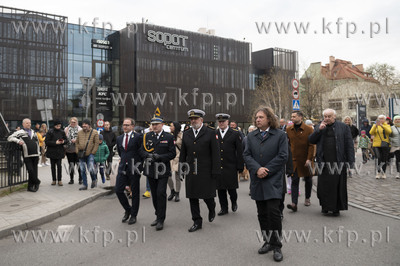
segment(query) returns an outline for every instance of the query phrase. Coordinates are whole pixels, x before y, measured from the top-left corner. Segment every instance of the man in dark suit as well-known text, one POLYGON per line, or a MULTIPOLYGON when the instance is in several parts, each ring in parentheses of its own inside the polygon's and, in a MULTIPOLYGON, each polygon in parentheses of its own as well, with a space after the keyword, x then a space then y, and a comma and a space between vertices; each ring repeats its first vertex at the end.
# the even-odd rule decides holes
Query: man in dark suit
POLYGON ((138 213, 140 200, 140 179, 142 168, 142 159, 139 151, 142 144, 142 134, 134 132, 135 121, 130 118, 125 118, 123 122, 123 131, 124 133, 117 138, 117 149, 120 159, 116 181, 115 190, 118 198, 125 211, 122 222, 126 222, 129 218, 128 224, 132 224, 136 223, 136 218, 138 213), (130 186, 132 193, 132 207, 130 204, 124 192, 126 186, 130 186))
POLYGON ((167 192, 166 194, 168 179, 171 175, 171 171, 170 160, 175 159, 176 153, 173 135, 170 134, 163 131, 164 122, 162 116, 155 114, 151 120, 151 125, 152 131, 144 135, 143 140, 143 144, 140 150, 142 157, 146 158, 144 168, 144 173, 148 178, 152 196, 153 205, 155 209, 156 216, 156 220, 151 223, 151 226, 156 226, 157 231, 162 230, 166 214, 167 192))
POLYGON ((247 137, 247 142, 244 154, 245 163, 251 174, 251 196, 256 202, 259 224, 265 240, 264 244, 258 251, 259 254, 263 254, 273 250, 274 254, 273 257, 275 261, 282 261, 283 257, 281 250, 282 244, 280 240, 282 229, 282 225, 280 211, 279 207, 283 189, 283 177, 288 155, 288 142, 286 133, 279 129, 278 121, 270 107, 261 107, 256 110, 254 118, 258 129, 250 133, 247 137))
POLYGON ((192 128, 184 132, 182 142, 180 157, 180 163, 186 163, 190 167, 189 172, 186 177, 186 197, 189 198, 192 217, 194 223, 188 232, 193 232, 202 228, 202 219, 200 212, 199 199, 203 199, 209 210, 209 222, 213 221, 215 217, 215 202, 214 198, 216 195, 216 181, 220 176, 221 172, 220 155, 220 151, 215 130, 205 127, 203 124, 204 111, 197 109, 191 109, 188 113, 192 128))
POLYGON ((238 175, 238 171, 242 173, 244 166, 242 144, 242 138, 238 130, 228 127, 230 115, 228 114, 221 113, 216 115, 218 122, 218 128, 216 132, 218 136, 218 141, 220 146, 221 166, 221 178, 217 179, 217 184, 218 196, 221 208, 220 212, 217 214, 220 216, 228 213, 228 207, 227 192, 229 193, 233 212, 236 212, 237 208, 238 208, 237 201, 238 175))

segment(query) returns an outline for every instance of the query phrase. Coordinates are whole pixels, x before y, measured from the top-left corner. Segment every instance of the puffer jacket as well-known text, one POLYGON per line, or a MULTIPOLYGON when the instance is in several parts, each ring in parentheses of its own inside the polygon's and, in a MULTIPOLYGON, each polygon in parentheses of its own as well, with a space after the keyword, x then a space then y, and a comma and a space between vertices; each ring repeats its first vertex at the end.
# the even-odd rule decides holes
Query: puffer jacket
POLYGON ((373 147, 381 147, 381 141, 385 141, 389 143, 390 143, 390 141, 389 137, 392 132, 390 125, 386 124, 386 122, 382 124, 382 125, 377 127, 376 124, 373 125, 370 131, 370 133, 373 137, 374 135, 373 143, 373 147))
POLYGON ((110 153, 108 148, 107 144, 103 141, 99 146, 94 158, 95 162, 98 163, 102 163, 106 161, 110 153))

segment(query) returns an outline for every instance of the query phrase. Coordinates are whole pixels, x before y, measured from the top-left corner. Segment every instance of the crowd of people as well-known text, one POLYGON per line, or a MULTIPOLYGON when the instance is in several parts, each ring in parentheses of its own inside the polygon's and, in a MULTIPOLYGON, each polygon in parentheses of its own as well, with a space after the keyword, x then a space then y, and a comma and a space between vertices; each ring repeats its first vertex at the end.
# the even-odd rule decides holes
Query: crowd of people
MULTIPOLYGON (((99 173, 102 183, 110 179, 115 148, 119 156, 118 167, 116 174, 115 192, 124 211, 122 222, 136 224, 140 202, 140 177, 146 175, 146 194, 151 195, 156 217, 151 224, 158 231, 163 230, 166 217, 167 201, 180 202, 181 185, 185 185, 186 196, 189 200, 193 224, 187 231, 194 232, 202 229, 203 219, 200 212, 200 198, 204 201, 208 210, 208 221, 212 223, 216 216, 226 215, 239 209, 237 190, 239 186, 238 174, 248 170, 250 177, 250 195, 256 204, 258 221, 266 242, 258 251, 261 255, 273 250, 274 261, 283 260, 281 238, 284 203, 286 191, 291 192, 291 203, 285 206, 294 213, 299 209, 299 191, 301 177, 305 182, 305 192, 304 207, 310 206, 314 175, 318 178, 317 193, 322 215, 339 216, 341 211, 347 210, 347 177, 352 173, 347 166, 334 172, 328 164, 344 164, 351 167, 355 164, 355 152, 361 147, 363 163, 375 158, 377 179, 385 179, 388 160, 394 156, 399 163, 400 157, 400 116, 395 116, 393 122, 381 114, 372 126, 365 119, 361 128, 357 128, 350 117, 346 116, 342 122, 337 120, 335 109, 325 109, 320 123, 314 125, 311 120, 306 120, 301 111, 292 111, 289 123, 283 118, 279 119, 270 107, 260 107, 254 113, 254 120, 246 136, 229 114, 222 113, 216 114, 217 128, 210 127, 203 121, 205 114, 204 110, 194 109, 188 111, 188 123, 182 131, 181 124, 175 121, 167 124, 170 132, 165 131, 165 120, 157 110, 151 119, 149 131, 145 133, 135 129, 135 119, 125 118, 122 124, 122 134, 118 136, 112 131, 110 122, 106 121, 104 129, 100 133, 91 127, 91 121, 85 118, 80 125, 75 116, 63 130, 61 121, 54 121, 52 128, 48 130, 45 124, 35 126, 35 130, 31 129, 31 121, 27 118, 22 121, 22 129, 15 131, 7 139, 22 146, 24 161, 29 174, 28 191, 35 192, 39 189, 38 167, 49 166, 46 159, 50 160, 52 180, 51 185, 63 186, 61 160, 67 156, 69 168, 69 185, 74 184, 76 172, 79 178, 80 190, 87 190, 89 185, 87 175, 87 169, 91 179, 90 188, 97 187, 99 173), (220 208, 216 213, 216 198, 217 194, 220 208), (320 172, 315 172, 314 163, 319 166, 320 172), (167 196, 168 186, 171 192, 167 196), (127 198, 126 189, 130 192, 127 198)), ((400 164, 396 162, 397 170, 396 178, 400 178, 400 164)))

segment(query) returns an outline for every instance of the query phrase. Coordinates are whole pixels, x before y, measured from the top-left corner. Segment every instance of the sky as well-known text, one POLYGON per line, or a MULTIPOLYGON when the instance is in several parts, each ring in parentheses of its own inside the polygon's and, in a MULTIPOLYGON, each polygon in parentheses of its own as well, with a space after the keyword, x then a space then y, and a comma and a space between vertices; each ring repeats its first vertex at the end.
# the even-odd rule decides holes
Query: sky
POLYGON ((395 0, 331 1, 292 0, 272 1, 268 0, 260 1, 244 0, 215 1, 205 0, 201 1, 183 0, 164 1, 160 0, 144 1, 130 0, 97 1, 87 0, 52 1, 4 0, 0 5, 60 15, 67 16, 70 23, 78 24, 86 22, 89 27, 96 17, 99 24, 110 22, 114 30, 124 28, 127 22, 141 22, 143 18, 153 24, 196 32, 200 28, 214 29, 217 36, 244 41, 252 43, 252 51, 275 47, 298 51, 299 57, 299 67, 300 75, 312 62, 320 62, 324 65, 328 62, 329 56, 350 61, 354 64, 362 64, 366 67, 374 63, 387 63, 394 66, 400 72, 400 17, 398 13, 400 9, 400 1, 395 0), (301 22, 304 28, 299 29, 301 22), (286 26, 286 31, 281 27, 286 26))

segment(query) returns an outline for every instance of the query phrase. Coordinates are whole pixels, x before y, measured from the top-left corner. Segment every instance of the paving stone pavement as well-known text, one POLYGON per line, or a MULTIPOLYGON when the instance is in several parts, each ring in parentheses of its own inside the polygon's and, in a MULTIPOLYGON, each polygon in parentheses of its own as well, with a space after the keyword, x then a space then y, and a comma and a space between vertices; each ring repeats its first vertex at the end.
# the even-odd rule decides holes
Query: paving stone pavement
MULTIPOLYGON (((104 189, 109 187, 112 180, 102 184, 101 180, 98 180, 98 187, 93 189, 88 188, 86 191, 79 191, 78 174, 75 172, 75 184, 69 185, 68 183, 70 179, 65 170, 64 166, 69 164, 65 158, 62 163, 63 169, 62 176, 63 186, 52 186, 51 168, 49 166, 38 168, 38 175, 41 182, 39 190, 34 193, 24 190, 12 193, 0 198, 0 238, 12 233, 12 230, 24 230, 47 222, 56 218, 64 215, 90 202, 103 195, 110 193, 110 190, 104 189)), ((90 187, 90 174, 88 182, 90 187)))
POLYGON ((396 167, 393 161, 386 170, 387 179, 375 179, 375 160, 369 160, 366 164, 362 164, 361 152, 360 154, 359 150, 356 154, 356 160, 357 170, 353 170, 353 177, 348 179, 348 199, 350 203, 357 207, 361 207, 380 213, 400 219, 400 206, 399 202, 400 198, 400 179, 396 179, 395 176, 397 173, 396 167))

